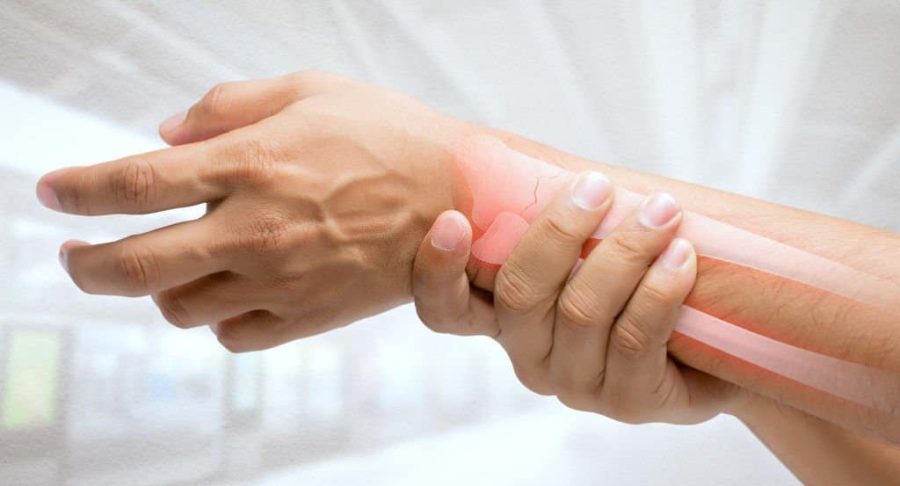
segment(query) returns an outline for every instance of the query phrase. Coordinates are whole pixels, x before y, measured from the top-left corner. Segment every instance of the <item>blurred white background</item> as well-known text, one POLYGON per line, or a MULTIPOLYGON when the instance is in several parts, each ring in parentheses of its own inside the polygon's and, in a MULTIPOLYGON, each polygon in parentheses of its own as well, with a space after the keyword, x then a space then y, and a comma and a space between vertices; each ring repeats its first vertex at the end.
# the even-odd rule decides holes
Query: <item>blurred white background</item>
POLYGON ((99 242, 198 215, 195 209, 145 217, 66 218, 39 207, 32 193, 39 174, 62 166, 93 163, 162 146, 154 134, 158 121, 187 107, 216 82, 270 76, 304 68, 325 69, 395 87, 454 115, 508 129, 585 156, 898 230, 900 219, 900 1, 708 1, 379 1, 153 2, 2 0, 0 23, 0 201, 0 290, 0 484, 570 484, 792 484, 796 481, 738 422, 725 416, 696 427, 622 425, 599 416, 571 412, 553 400, 533 396, 518 384, 501 349, 484 339, 437 336, 426 331, 410 308, 402 308, 335 332, 260 353, 234 356, 220 349, 209 330, 179 331, 165 324, 149 301, 82 296, 55 261, 58 244, 71 236, 99 242))

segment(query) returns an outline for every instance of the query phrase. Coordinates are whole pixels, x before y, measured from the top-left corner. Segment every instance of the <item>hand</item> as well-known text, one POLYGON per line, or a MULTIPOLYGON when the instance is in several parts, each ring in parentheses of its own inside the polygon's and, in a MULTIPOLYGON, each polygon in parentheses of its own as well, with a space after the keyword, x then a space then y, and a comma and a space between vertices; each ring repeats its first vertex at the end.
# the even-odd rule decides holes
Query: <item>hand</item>
POLYGON ((222 345, 234 351, 258 350, 337 327, 410 300, 411 265, 418 243, 437 214, 452 205, 452 189, 445 176, 448 144, 466 126, 401 95, 333 75, 307 72, 267 80, 224 84, 210 91, 181 119, 164 123, 160 134, 175 147, 92 166, 64 169, 44 176, 37 186, 38 196, 47 207, 72 214, 95 215, 116 213, 143 214, 208 202, 208 210, 204 217, 102 245, 71 241, 61 247, 60 257, 75 283, 87 293, 133 296, 152 295, 167 320, 182 328, 212 323, 222 345))
POLYGON ((673 238, 682 217, 673 197, 659 193, 647 199, 640 210, 631 216, 593 250, 569 278, 588 238, 611 205, 612 192, 609 182, 599 173, 582 174, 574 187, 562 192, 530 227, 498 272, 468 265, 472 231, 464 215, 451 210, 440 215, 420 247, 415 263, 413 289, 417 310, 423 322, 436 331, 458 334, 483 334, 493 336, 508 353, 518 378, 526 387, 540 394, 552 394, 570 408, 596 412, 630 423, 654 421, 697 423, 711 418, 743 395, 742 389, 669 359, 666 348, 679 308, 693 286, 696 275, 696 257, 690 242, 673 238), (493 296, 470 286, 470 280, 493 280, 493 296))

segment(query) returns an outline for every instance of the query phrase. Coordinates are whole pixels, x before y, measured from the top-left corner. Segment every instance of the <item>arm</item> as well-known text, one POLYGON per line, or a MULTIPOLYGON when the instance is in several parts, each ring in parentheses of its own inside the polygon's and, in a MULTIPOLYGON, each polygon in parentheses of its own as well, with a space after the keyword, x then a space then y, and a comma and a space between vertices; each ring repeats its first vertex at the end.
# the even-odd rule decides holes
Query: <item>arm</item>
POLYGON ((900 448, 865 437, 771 400, 758 397, 743 404, 734 414, 805 484, 894 484, 900 475, 900 448))
MULTIPOLYGON (((632 226, 628 220, 598 246, 569 277, 585 236, 597 226, 599 213, 608 212, 608 203, 588 212, 562 198, 548 207, 528 229, 497 274, 493 300, 470 290, 466 269, 473 232, 464 216, 451 210, 438 217, 416 256, 413 290, 420 319, 433 330, 455 334, 484 334, 494 337, 507 352, 519 378, 530 390, 556 395, 566 406, 633 423, 657 422, 694 423, 724 412, 739 417, 804 484, 893 484, 900 471, 900 448, 867 438, 702 373, 676 365, 666 351, 665 343, 672 337, 674 316, 694 282, 696 266, 690 251, 673 260, 675 241, 657 258, 657 252, 670 239, 677 215, 670 224, 652 228, 632 226), (641 253, 642 262, 620 258, 624 242, 641 253), (528 296, 508 290, 512 280, 537 290, 528 296), (643 346, 635 347, 635 336, 643 336, 643 346), (584 305, 585 300, 605 302, 601 305, 584 305), (517 269, 519 277, 509 278, 510 269, 517 269), (525 330, 528 339, 516 338, 525 330)), ((579 201, 599 200, 578 196, 579 201)))
MULTIPOLYGON (((699 245, 723 232, 727 236, 718 241, 740 246, 735 260, 755 258, 784 264, 787 271, 798 260, 806 258, 799 277, 819 278, 839 291, 849 288, 854 291, 842 295, 717 258, 701 258, 697 284, 687 302, 693 315, 702 310, 708 318, 692 325, 677 326, 669 350, 682 362, 744 387, 787 402, 819 416, 896 440, 900 423, 897 417, 900 388, 897 322, 892 311, 900 301, 896 285, 897 265, 885 257, 897 254, 896 236, 850 223, 612 167, 604 170, 635 191, 647 191, 648 186, 665 189, 691 201, 684 206, 706 216, 704 230, 684 235, 699 245), (719 339, 709 328, 717 324, 738 333, 719 339), (752 246, 758 239, 774 252, 752 254, 752 246), (733 233, 751 238, 734 241, 733 233), (832 278, 845 271, 850 277, 832 278), (785 250, 792 259, 782 257, 785 250)), ((516 159, 515 165, 540 173, 538 185, 529 184, 523 199, 540 201, 548 172, 537 165, 537 156, 568 169, 590 167, 585 161, 506 135, 507 144, 526 152, 531 158, 505 149, 481 148, 461 150, 459 157, 469 157, 484 166, 504 158, 516 159)), ((522 201, 510 204, 473 194, 476 226, 489 206, 505 212, 524 205, 522 201)), ((482 243, 484 257, 501 264, 507 242, 500 241, 493 247, 482 243)), ((468 186, 480 190, 480 182, 470 176, 468 186)), ((505 200, 515 200, 514 194, 503 194, 505 200)), ((493 226, 483 240, 496 233, 493 226)))
MULTIPOLYGON (((74 214, 144 213, 209 202, 206 217, 100 246, 68 241, 60 254, 74 281, 86 292, 129 296, 152 295, 168 320, 181 328, 213 323, 224 346, 236 351, 262 349, 337 327, 410 300, 410 277, 416 246, 441 210, 471 208, 471 192, 454 171, 454 148, 461 139, 490 130, 446 117, 400 95, 331 75, 307 73, 257 82, 234 83, 218 87, 191 109, 183 122, 163 135, 178 146, 85 168, 69 168, 45 176, 38 184, 38 195, 49 207, 74 214)), ((897 323, 887 314, 783 282, 760 282, 761 276, 700 258, 698 282, 688 302, 723 317, 744 318, 755 330, 812 349, 885 370, 895 377, 900 369, 897 323)), ((610 166, 601 166, 615 183, 640 193, 659 187, 676 195, 686 208, 887 279, 900 275, 897 236, 875 229, 610 166)), ((670 350, 679 360, 703 371, 848 426, 872 430, 898 440, 896 415, 877 413, 783 381, 764 371, 722 356, 687 339, 675 339, 670 350)), ((512 135, 492 132, 518 151, 572 171, 598 165, 512 135)))

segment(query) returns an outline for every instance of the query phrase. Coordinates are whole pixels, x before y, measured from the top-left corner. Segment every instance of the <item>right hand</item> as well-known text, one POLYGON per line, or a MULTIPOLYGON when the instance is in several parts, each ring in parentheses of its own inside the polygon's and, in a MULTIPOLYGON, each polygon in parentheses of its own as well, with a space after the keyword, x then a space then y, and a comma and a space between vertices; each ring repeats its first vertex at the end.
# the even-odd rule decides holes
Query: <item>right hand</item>
POLYGON ((709 419, 747 396, 743 389, 675 362, 667 353, 667 346, 680 306, 692 288, 696 273, 696 255, 687 240, 673 239, 682 215, 671 196, 656 194, 589 254, 575 273, 569 277, 587 239, 602 220, 611 203, 610 187, 599 174, 583 175, 574 187, 562 192, 530 227, 495 277, 492 296, 472 287, 466 271, 473 232, 465 216, 452 210, 438 217, 416 256, 413 290, 419 315, 435 331, 459 334, 484 334, 494 337, 508 353, 517 377, 526 387, 540 394, 555 395, 570 408, 596 412, 630 423, 657 421, 692 424, 709 419))
POLYGON ((87 167, 66 168, 44 176, 38 184, 38 196, 46 206, 74 215, 143 214, 208 202, 204 217, 102 245, 70 240, 62 246, 59 257, 73 280, 85 293, 131 296, 152 295, 167 320, 183 328, 211 324, 223 346, 233 351, 258 350, 335 328, 410 300, 410 276, 416 248, 434 217, 455 202, 449 172, 449 146, 468 125, 440 114, 400 94, 331 74, 306 72, 265 80, 228 83, 214 88, 187 112, 185 119, 164 123, 160 133, 174 147, 87 167))

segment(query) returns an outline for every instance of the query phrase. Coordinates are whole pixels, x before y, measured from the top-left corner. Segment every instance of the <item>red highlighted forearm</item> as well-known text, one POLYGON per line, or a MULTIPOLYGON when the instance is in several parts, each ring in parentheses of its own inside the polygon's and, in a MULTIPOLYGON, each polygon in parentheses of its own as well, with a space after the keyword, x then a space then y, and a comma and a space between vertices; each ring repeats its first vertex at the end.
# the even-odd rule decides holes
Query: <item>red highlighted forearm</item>
MULTIPOLYGON (((812 346, 815 351, 800 344, 811 323, 794 321, 778 324, 785 329, 795 325, 798 331, 785 340, 766 335, 764 326, 751 330, 708 313, 702 300, 685 309, 676 327, 678 332, 740 361, 776 374, 809 388, 828 394, 836 399, 877 411, 874 415, 900 425, 896 410, 900 408, 900 365, 858 353, 839 351, 843 342, 840 333, 835 333, 826 352, 821 351, 828 346, 812 346)), ((530 223, 559 191, 573 180, 575 174, 510 149, 496 138, 476 136, 459 144, 455 159, 472 195, 470 216, 477 232, 473 252, 475 259, 492 264, 502 264, 530 223)), ((842 301, 850 301, 878 317, 865 323, 874 336, 880 329, 891 335, 890 311, 897 307, 900 291, 895 284, 846 265, 719 221, 695 212, 686 211, 679 235, 693 242, 702 257, 730 263, 741 272, 752 274, 762 272, 786 282, 829 294, 842 301)), ((619 188, 612 208, 594 235, 598 240, 607 235, 643 201, 643 195, 619 188)), ((781 388, 782 397, 810 401, 809 394, 781 388)), ((728 289, 728 298, 742 300, 741 292, 753 292, 752 285, 743 289, 728 289)), ((724 366, 724 374, 732 373, 738 368, 724 366)), ((848 315, 846 325, 860 325, 848 315)), ((778 299, 791 299, 791 293, 787 292, 778 299)), ((783 303, 774 301, 767 304, 776 308, 783 303)), ((890 432, 900 438, 900 429, 890 432)), ((716 301, 722 296, 708 295, 716 301)), ((847 328, 846 333, 858 332, 847 328)), ((724 291, 728 282, 722 281, 724 291)))

